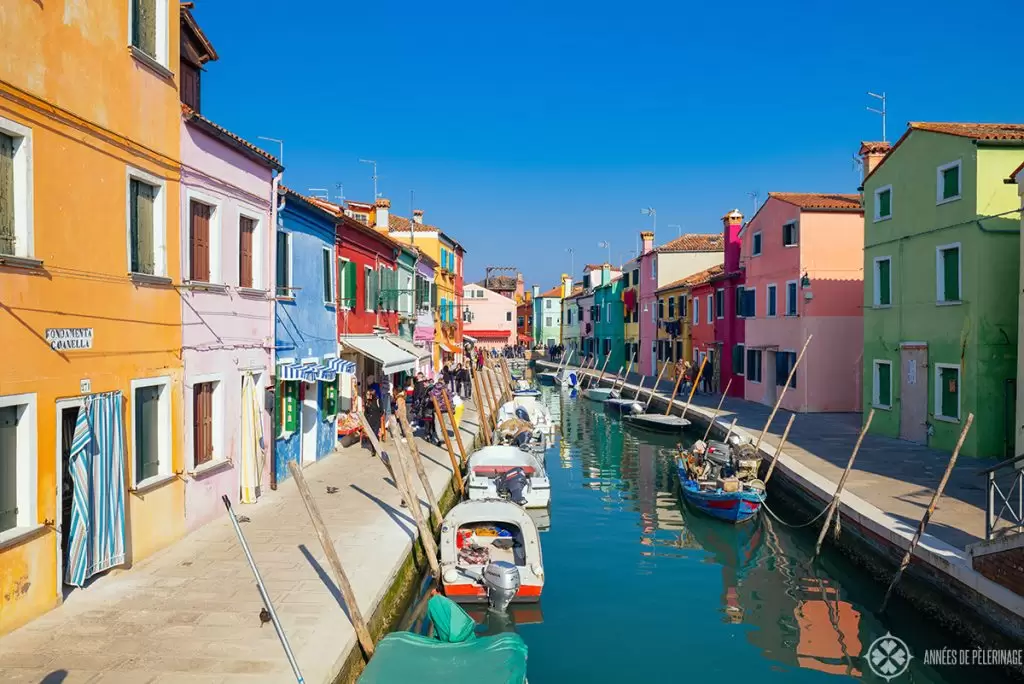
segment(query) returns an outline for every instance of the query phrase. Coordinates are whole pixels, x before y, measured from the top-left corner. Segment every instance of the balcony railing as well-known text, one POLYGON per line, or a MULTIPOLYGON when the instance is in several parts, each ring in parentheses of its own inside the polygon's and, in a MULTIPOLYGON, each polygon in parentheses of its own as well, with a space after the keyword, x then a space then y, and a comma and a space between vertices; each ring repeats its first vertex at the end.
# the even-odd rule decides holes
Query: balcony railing
POLYGON ((999 463, 978 473, 987 477, 986 541, 1009 535, 1024 533, 1024 453, 999 463))

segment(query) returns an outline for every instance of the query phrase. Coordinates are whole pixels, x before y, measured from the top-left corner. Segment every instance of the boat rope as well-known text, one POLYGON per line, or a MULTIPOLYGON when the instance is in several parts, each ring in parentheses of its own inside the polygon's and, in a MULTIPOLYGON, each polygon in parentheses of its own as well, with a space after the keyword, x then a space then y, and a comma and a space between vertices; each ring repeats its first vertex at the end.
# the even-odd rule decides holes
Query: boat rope
POLYGON ((801 524, 795 524, 789 523, 780 518, 776 513, 769 508, 766 500, 762 502, 762 504, 772 517, 785 526, 796 529, 802 528, 811 525, 822 517, 828 510, 830 506, 828 505, 812 519, 801 524))

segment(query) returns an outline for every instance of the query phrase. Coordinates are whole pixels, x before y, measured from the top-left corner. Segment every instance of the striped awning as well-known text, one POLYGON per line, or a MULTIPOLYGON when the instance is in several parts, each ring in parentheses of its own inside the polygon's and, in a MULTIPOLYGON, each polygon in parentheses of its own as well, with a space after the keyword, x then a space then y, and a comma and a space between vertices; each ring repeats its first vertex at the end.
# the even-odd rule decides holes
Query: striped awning
POLYGON ((329 358, 325 360, 325 366, 337 373, 347 373, 354 374, 356 370, 356 366, 355 362, 339 358, 329 358))
POLYGON ((314 384, 317 380, 317 370, 318 364, 308 364, 288 363, 288 364, 278 364, 277 375, 278 379, 282 381, 301 381, 314 384))

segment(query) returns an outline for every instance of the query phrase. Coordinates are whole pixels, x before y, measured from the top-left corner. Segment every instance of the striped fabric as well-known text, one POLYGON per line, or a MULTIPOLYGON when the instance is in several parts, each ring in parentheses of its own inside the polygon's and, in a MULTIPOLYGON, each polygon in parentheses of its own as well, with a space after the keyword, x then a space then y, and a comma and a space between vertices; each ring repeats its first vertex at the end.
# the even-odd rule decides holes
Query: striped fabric
POLYGON ((303 380, 303 367, 301 364, 293 363, 287 364, 280 364, 277 369, 277 376, 279 380, 284 381, 303 380))
POLYGON ((330 368, 325 366, 317 366, 315 369, 315 376, 318 381, 327 382, 334 382, 337 377, 337 372, 330 368))
POLYGON ((247 504, 256 502, 258 489, 261 485, 262 465, 265 456, 262 411, 259 399, 259 392, 252 373, 243 373, 242 384, 242 405, 241 409, 242 445, 240 483, 240 502, 247 504))
POLYGON ((125 459, 123 413, 123 394, 117 393, 87 396, 83 409, 79 413, 70 453, 70 463, 73 488, 72 514, 65 579, 69 585, 82 587, 91 576, 125 563, 125 459))
POLYGON ((356 365, 354 362, 338 358, 329 358, 325 360, 325 365, 337 373, 345 373, 354 374, 356 369, 356 365))

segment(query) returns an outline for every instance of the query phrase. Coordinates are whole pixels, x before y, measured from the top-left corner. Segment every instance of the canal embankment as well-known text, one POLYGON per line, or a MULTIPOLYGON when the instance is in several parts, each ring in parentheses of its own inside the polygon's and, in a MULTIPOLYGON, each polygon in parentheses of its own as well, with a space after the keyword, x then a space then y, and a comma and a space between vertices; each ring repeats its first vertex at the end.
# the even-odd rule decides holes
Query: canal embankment
MULTIPOLYGON (((179 682, 183 684, 256 684, 295 681, 272 625, 260 623, 261 599, 226 512, 224 518, 206 525, 170 547, 127 570, 105 575, 84 590, 71 593, 60 607, 0 639, 0 682, 179 682)), ((357 445, 342 449, 303 470, 363 613, 375 639, 392 628, 415 594, 426 565, 414 522, 381 461, 357 445)), ((236 506, 236 514, 244 517, 241 526, 306 682, 313 684, 355 680, 363 665, 353 626, 294 481, 287 479, 253 506, 236 506)), ((456 503, 452 467, 446 450, 417 440, 429 481, 444 511, 456 503)), ((479 419, 472 402, 468 402, 459 428, 467 449, 477 441, 479 419)), ((420 508, 429 517, 428 504, 421 495, 420 508)))
MULTIPOLYGON (((960 460, 928 531, 915 550, 912 563, 897 589, 904 598, 975 643, 991 648, 1001 645, 1017 647, 1024 641, 1024 598, 973 570, 965 546, 981 537, 984 529, 984 480, 977 473, 988 464, 960 460)), ((888 583, 904 555, 950 455, 871 434, 865 440, 840 502, 840 536, 828 540, 879 580, 888 583)), ((860 416, 799 413, 769 485, 770 498, 781 499, 798 523, 816 516, 831 500, 860 429, 860 416)), ((721 439, 735 419, 737 432, 755 442, 772 408, 730 398, 715 412, 720 395, 698 395, 687 414, 699 435, 714 421, 710 436, 721 439)), ((761 443, 762 458, 772 459, 789 415, 781 410, 761 443)), ((673 384, 664 380, 651 405, 664 411, 673 384)), ((633 375, 626 384, 625 397, 635 391, 641 377, 633 375)), ((674 398, 674 413, 681 413, 686 396, 674 398)), ((538 360, 538 366, 554 368, 556 364, 538 360)), ((601 384, 610 385, 610 376, 601 384)))

